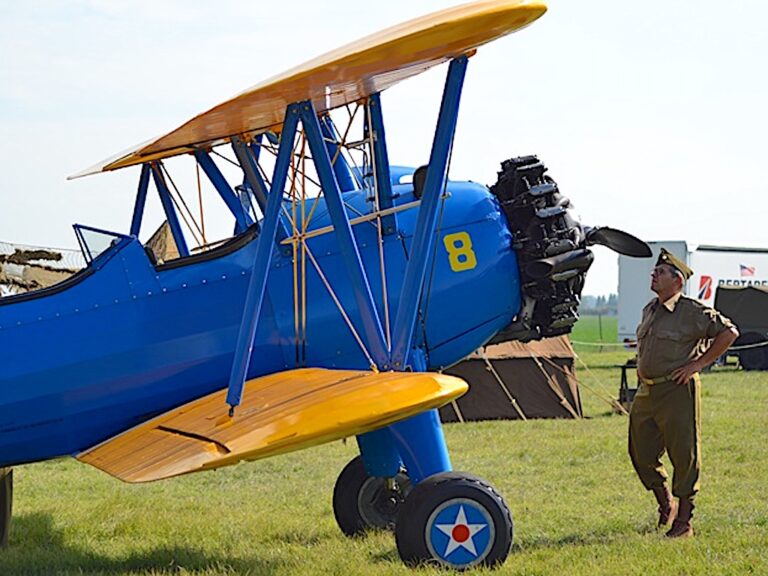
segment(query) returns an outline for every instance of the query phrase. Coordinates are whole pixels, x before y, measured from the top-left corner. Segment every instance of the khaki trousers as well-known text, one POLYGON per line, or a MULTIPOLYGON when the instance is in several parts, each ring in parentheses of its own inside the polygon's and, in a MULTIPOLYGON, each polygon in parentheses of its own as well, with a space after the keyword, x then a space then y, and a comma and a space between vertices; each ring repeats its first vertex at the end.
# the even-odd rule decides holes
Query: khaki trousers
POLYGON ((631 407, 629 422, 629 453, 635 469, 642 483, 648 490, 663 486, 668 476, 660 460, 666 450, 669 455, 673 468, 672 492, 676 497, 692 499, 698 491, 701 458, 700 407, 700 380, 697 373, 687 384, 681 385, 674 382, 666 382, 650 385, 640 384, 631 407))

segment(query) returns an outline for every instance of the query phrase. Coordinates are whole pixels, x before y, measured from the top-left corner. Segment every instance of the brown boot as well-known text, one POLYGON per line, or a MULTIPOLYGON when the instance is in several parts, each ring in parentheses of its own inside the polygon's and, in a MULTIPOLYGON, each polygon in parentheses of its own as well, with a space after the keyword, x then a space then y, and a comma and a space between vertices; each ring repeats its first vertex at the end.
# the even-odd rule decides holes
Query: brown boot
POLYGON ((676 510, 676 504, 668 487, 666 484, 651 489, 659 505, 658 512, 659 512, 658 527, 666 527, 674 519, 676 510))
POLYGON ((694 533, 691 523, 693 513, 694 505, 693 501, 688 498, 680 498, 679 501, 677 515, 670 530, 666 533, 666 537, 673 538, 688 537, 692 537, 694 533))

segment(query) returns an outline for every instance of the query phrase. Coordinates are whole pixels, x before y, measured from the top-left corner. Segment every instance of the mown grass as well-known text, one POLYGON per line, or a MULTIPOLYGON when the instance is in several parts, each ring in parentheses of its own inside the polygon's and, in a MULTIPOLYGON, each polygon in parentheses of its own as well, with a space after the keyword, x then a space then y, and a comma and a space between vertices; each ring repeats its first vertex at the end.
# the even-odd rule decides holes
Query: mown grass
POLYGON ((618 317, 607 315, 582 315, 575 325, 571 334, 572 339, 578 341, 616 343, 618 331, 618 317))
POLYGON ((618 320, 617 316, 582 315, 575 326, 570 336, 573 346, 577 353, 586 352, 613 352, 622 350, 621 345, 617 342, 618 328, 618 320))
MULTIPOLYGON (((634 476, 625 450, 627 418, 613 413, 607 404, 583 388, 585 419, 488 422, 445 426, 455 467, 488 478, 504 495, 515 518, 515 543, 506 564, 493 574, 538 575, 657 575, 768 574, 768 504, 764 488, 768 475, 768 437, 765 407, 768 402, 768 374, 741 372, 729 367, 703 375, 703 480, 695 517, 696 537, 687 541, 667 541, 654 529, 655 505, 634 476)), ((355 442, 337 443, 294 454, 147 485, 128 485, 69 459, 18 467, 15 472, 15 517, 10 547, 0 553, 0 575, 33 574, 227 575, 232 574, 446 574, 442 569, 425 568, 414 571, 400 565, 392 535, 378 532, 353 541, 342 536, 334 523, 330 497, 337 473, 356 452, 355 442)), ((584 353, 580 356, 591 369, 591 377, 582 369, 578 375, 589 385, 613 393, 618 387, 619 369, 628 352, 584 353)))

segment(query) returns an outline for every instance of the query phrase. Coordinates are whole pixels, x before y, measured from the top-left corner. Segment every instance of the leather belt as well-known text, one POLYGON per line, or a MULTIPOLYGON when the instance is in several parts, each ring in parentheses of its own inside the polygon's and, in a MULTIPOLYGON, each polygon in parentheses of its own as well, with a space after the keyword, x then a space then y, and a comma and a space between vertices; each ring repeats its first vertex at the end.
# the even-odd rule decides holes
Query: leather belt
POLYGON ((663 376, 655 378, 643 378, 638 375, 638 380, 642 383, 648 386, 668 382, 673 380, 668 376, 663 376))
MULTIPOLYGON (((638 375, 638 381, 648 386, 670 382, 675 382, 669 375, 650 379, 646 378, 643 378, 638 375)), ((691 380, 698 378, 698 372, 691 375, 691 380)))

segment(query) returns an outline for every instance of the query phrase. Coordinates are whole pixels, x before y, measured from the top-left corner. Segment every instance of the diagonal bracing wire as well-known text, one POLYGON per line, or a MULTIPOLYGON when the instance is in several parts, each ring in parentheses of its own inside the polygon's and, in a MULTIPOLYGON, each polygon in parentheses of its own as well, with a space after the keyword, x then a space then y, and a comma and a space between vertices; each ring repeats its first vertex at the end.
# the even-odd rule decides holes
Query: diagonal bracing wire
POLYGON ((158 162, 159 165, 163 174, 170 182, 173 190, 178 198, 178 199, 169 191, 171 199, 181 217, 195 240, 199 246, 203 244, 198 234, 201 234, 201 230, 192 213, 165 166, 162 162, 158 162), (184 209, 194 225, 194 229, 185 215, 184 209), (184 210, 181 209, 183 205, 184 210), (195 231, 197 228, 197 234, 195 231))
MULTIPOLYGON (((383 229, 380 208, 379 183, 378 181, 375 160, 375 154, 371 153, 372 163, 374 178, 374 209, 377 214, 376 223, 379 259, 383 304, 383 309, 385 336, 387 347, 390 354, 392 349, 391 334, 390 314, 388 298, 388 285, 386 275, 386 269, 384 257, 384 248, 383 229)), ((370 113, 366 115, 368 126, 368 145, 370 151, 373 147, 373 127, 370 113)), ((370 103, 370 98, 366 102, 367 107, 370 103)), ((458 415, 458 406, 455 407, 458 415)))
POLYGON ((377 372, 377 367, 372 357, 343 307, 341 303, 316 260, 308 246, 302 241, 305 245, 306 253, 318 274, 326 289, 333 300, 358 345, 365 356, 372 370, 377 372))
POLYGON ((200 171, 200 166, 197 162, 195 163, 196 171, 197 188, 198 194, 198 199, 200 214, 201 233, 203 245, 207 244, 207 241, 205 231, 205 223, 203 206, 202 191, 202 187, 200 171))

